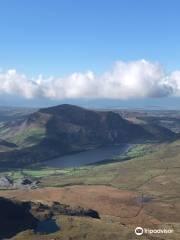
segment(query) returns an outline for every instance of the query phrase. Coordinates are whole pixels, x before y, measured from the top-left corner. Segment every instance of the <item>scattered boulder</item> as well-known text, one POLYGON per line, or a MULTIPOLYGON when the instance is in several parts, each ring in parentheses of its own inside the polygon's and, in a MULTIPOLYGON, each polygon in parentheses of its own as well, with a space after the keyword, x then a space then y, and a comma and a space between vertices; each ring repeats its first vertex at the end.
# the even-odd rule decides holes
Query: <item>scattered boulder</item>
POLYGON ((36 181, 28 177, 24 177, 20 179, 18 179, 18 180, 14 182, 14 187, 17 188, 22 188, 20 189, 24 188, 28 188, 32 189, 33 188, 37 188, 38 181, 36 181))
POLYGON ((33 215, 34 216, 41 221, 46 221, 44 220, 49 219, 54 216, 53 215, 53 214, 51 210, 50 206, 44 204, 38 201, 34 202, 31 202, 31 212, 33 215))
POLYGON ((73 207, 69 205, 65 204, 62 204, 58 202, 53 202, 52 205, 46 205, 40 202, 32 202, 31 205, 31 212, 34 213, 32 214, 38 218, 38 219, 43 220, 50 217, 57 215, 61 215, 76 216, 81 216, 95 218, 100 219, 100 217, 97 211, 90 209, 86 209, 79 206, 77 207, 73 207))
POLYGON ((13 181, 7 176, 2 176, 4 177, 0 177, 0 188, 4 188, 2 189, 7 188, 12 188, 13 184, 13 181))
POLYGON ((26 188, 30 189, 37 188, 39 182, 28 177, 24 177, 16 180, 14 180, 11 178, 7 176, 3 176, 1 177, 0 178, 0 188, 3 189, 14 189, 18 188, 22 189, 26 188))
POLYGON ((62 204, 58 202, 53 202, 52 207, 51 205, 51 210, 54 216, 55 215, 64 215, 75 216, 79 216, 90 217, 100 219, 100 217, 97 211, 90 209, 85 209, 79 206, 77 207, 71 207, 70 205, 62 204))

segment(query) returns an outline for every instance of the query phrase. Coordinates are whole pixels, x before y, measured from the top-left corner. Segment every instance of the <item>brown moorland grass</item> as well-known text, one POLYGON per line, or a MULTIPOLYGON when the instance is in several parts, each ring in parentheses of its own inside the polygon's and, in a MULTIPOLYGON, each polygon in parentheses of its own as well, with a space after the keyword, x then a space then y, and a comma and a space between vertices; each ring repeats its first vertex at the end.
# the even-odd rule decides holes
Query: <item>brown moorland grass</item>
POLYGON ((141 201, 141 196, 134 192, 129 191, 125 190, 120 190, 112 187, 104 186, 98 186, 75 186, 60 188, 47 188, 31 190, 19 190, 1 191, 0 195, 5 197, 18 199, 21 200, 25 200, 40 201, 44 203, 50 204, 54 201, 56 201, 74 206, 81 206, 85 208, 90 208, 98 211, 101 215, 105 215, 119 217, 122 223, 135 225, 138 223, 142 225, 155 225, 160 224, 161 221, 153 217, 148 215, 144 210, 141 201))
MULTIPOLYGON (((91 208, 97 210, 101 216, 101 220, 95 223, 92 219, 87 220, 90 224, 86 225, 86 220, 76 219, 78 223, 73 225, 72 230, 73 233, 68 235, 67 231, 71 232, 67 223, 71 222, 68 218, 60 216, 62 227, 65 221, 66 225, 64 232, 58 233, 57 240, 72 239, 67 237, 73 236, 73 239, 93 239, 89 234, 94 228, 95 240, 108 239, 121 239, 126 240, 137 239, 133 232, 133 227, 138 225, 146 227, 167 228, 174 229, 174 234, 170 235, 148 236, 144 236, 140 239, 162 240, 163 239, 174 240, 172 239, 180 240, 180 206, 179 202, 180 196, 180 142, 178 141, 170 144, 167 144, 156 152, 124 162, 106 164, 88 168, 84 170, 78 169, 71 173, 45 177, 40 178, 42 188, 33 190, 24 190, 2 191, 0 193, 1 196, 11 197, 23 200, 32 200, 45 202, 49 204, 53 201, 58 201, 72 205, 79 205, 83 207, 91 208), (109 233, 116 224, 116 226, 113 231, 118 233, 110 236, 109 233), (142 193, 147 201, 141 202, 142 193), (111 223, 107 226, 104 221, 111 223), (62 186, 60 187, 46 187, 48 186, 62 186), (87 227, 87 233, 84 232, 87 227)), ((51 239, 46 236, 39 238, 32 233, 30 238, 26 237, 17 239, 51 239)))

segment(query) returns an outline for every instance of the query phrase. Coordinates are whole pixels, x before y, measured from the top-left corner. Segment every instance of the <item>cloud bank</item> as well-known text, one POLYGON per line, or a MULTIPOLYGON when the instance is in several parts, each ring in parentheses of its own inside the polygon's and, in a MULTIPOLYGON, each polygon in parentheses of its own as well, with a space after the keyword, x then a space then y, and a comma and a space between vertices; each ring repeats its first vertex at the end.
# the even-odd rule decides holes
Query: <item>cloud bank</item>
POLYGON ((61 99, 92 98, 91 99, 101 98, 112 99, 120 99, 143 98, 152 97, 157 98, 171 96, 180 96, 180 69, 169 74, 166 73, 166 71, 161 64, 147 61, 145 60, 139 60, 137 61, 126 62, 120 61, 116 62, 111 70, 106 72, 100 76, 96 76, 93 72, 89 71, 85 73, 74 73, 64 78, 58 77, 53 77, 45 78, 41 75, 35 78, 30 78, 24 74, 18 73, 15 69, 11 69, 5 72, 0 72, 0 95, 16 95, 27 99, 40 98, 44 98, 56 100, 61 99))

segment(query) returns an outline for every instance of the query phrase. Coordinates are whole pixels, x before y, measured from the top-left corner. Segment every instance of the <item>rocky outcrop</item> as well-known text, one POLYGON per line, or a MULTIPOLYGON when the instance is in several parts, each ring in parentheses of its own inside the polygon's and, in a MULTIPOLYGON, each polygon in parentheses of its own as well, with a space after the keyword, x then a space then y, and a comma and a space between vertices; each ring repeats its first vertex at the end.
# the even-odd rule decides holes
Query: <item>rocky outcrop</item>
POLYGON ((46 205, 40 202, 32 202, 31 205, 31 212, 32 212, 34 216, 36 216, 38 219, 43 220, 50 217, 57 215, 77 216, 85 217, 89 217, 93 218, 100 219, 100 217, 97 211, 90 209, 86 209, 79 206, 75 207, 65 204, 62 204, 58 202, 54 202, 49 206, 50 205, 46 205), (42 214, 43 212, 43 216, 42 214))
POLYGON ((50 206, 43 204, 40 202, 24 202, 16 201, 0 197, 0 239, 10 238, 20 232, 28 229, 32 229, 36 232, 37 228, 42 224, 43 226, 44 222, 48 225, 48 221, 52 219, 53 216, 59 215, 78 216, 95 218, 99 219, 100 217, 97 211, 90 209, 85 209, 81 207, 72 207, 68 205, 55 202, 50 206))
POLYGON ((62 204, 58 202, 54 202, 51 207, 51 212, 52 210, 53 215, 64 215, 75 216, 79 216, 90 217, 99 219, 100 217, 97 211, 90 209, 85 209, 79 206, 77 207, 71 207, 70 205, 62 204))
POLYGON ((32 189, 37 188, 38 184, 38 181, 32 179, 28 177, 23 177, 23 178, 16 180, 13 185, 14 188, 22 188, 20 189, 24 188, 27 188, 32 189))
POLYGON ((12 178, 11 180, 8 176, 2 176, 4 177, 0 177, 0 188, 6 188, 4 189, 8 188, 12 188, 13 184, 12 178))
POLYGON ((0 177, 0 189, 18 189, 16 188, 24 189, 28 189, 26 188, 30 189, 37 188, 38 184, 38 181, 32 179, 28 177, 24 177, 16 180, 14 180, 7 176, 4 176, 0 177))

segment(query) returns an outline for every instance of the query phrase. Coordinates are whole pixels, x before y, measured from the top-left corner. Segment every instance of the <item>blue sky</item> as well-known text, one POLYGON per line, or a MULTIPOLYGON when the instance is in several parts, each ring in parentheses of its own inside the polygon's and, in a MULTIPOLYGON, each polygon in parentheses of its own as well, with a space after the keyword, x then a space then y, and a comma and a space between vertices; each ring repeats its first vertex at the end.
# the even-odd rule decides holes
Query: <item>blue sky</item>
POLYGON ((17 72, 25 74, 31 77, 38 75, 64 77, 74 72, 85 72, 89 70, 93 71, 95 74, 100 75, 109 70, 115 62, 120 60, 125 62, 145 59, 150 62, 158 61, 163 65, 167 73, 180 69, 180 16, 179 12, 180 6, 180 1, 176 0, 135 0, 79 0, 75 1, 71 0, 29 0, 25 1, 21 0, 0 0, 0 67, 3 72, 9 69, 16 69, 17 72))

